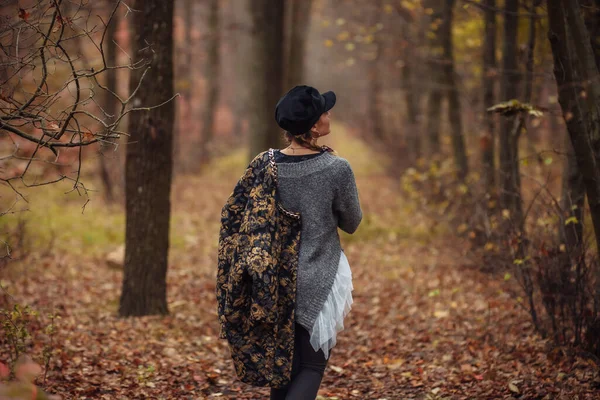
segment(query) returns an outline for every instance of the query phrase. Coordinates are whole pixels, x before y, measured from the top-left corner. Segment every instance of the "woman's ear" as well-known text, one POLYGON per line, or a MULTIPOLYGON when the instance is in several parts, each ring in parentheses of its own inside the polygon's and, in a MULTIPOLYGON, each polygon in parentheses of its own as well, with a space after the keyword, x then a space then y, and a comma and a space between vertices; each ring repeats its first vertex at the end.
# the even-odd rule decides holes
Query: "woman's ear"
POLYGON ((319 137, 320 135, 316 127, 316 123, 311 129, 310 131, 313 137, 319 137))

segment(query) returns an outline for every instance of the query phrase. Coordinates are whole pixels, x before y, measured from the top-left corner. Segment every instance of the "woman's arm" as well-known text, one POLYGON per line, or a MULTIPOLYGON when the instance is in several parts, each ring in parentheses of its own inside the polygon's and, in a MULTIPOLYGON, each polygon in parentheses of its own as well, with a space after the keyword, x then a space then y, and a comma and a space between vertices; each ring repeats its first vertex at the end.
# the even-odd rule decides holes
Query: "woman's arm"
POLYGON ((356 184, 354 174, 350 165, 345 159, 343 162, 337 183, 338 183, 333 207, 338 217, 338 226, 344 231, 350 234, 354 233, 358 227, 362 219, 362 213, 356 184))

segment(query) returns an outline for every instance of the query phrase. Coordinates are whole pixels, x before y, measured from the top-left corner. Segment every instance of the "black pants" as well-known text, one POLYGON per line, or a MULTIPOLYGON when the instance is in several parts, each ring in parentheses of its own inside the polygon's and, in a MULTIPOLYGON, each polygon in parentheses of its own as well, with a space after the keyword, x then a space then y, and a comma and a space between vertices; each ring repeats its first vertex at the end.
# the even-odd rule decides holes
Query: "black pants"
POLYGON ((316 398, 327 363, 327 360, 322 350, 315 352, 310 343, 310 333, 300 325, 296 323, 295 328, 295 346, 292 364, 291 381, 287 387, 279 389, 271 388, 270 400, 313 400, 316 398))

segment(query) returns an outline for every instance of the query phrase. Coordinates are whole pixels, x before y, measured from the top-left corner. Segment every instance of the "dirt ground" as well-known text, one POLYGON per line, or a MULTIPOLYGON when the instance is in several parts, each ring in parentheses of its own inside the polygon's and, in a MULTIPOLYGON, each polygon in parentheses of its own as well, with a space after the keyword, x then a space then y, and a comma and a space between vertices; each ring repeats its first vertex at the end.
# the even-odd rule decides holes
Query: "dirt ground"
MULTIPOLYGON (((554 348, 534 332, 527 315, 506 290, 511 283, 480 272, 463 255, 463 244, 449 232, 434 230, 403 199, 393 178, 387 176, 375 155, 353 141, 339 147, 340 154, 349 159, 355 171, 365 216, 356 236, 342 235, 343 245, 354 274, 354 306, 332 352, 319 395, 331 399, 600 399, 599 372, 592 361, 554 348)), ((10 264, 0 277, 15 302, 30 305, 41 314, 30 321, 31 353, 40 359, 44 345, 53 351, 45 376, 37 380, 40 386, 67 399, 267 399, 266 388, 252 388, 236 380, 225 340, 217 340, 215 285, 219 211, 245 166, 241 156, 218 160, 199 177, 177 177, 173 192, 173 230, 176 235, 171 253, 168 277, 169 316, 119 319, 116 314, 123 271, 106 263, 106 251, 89 251, 95 243, 82 244, 79 251, 50 251, 10 264), (53 321, 57 332, 49 335, 43 331, 51 323, 50 312, 61 317, 53 321)), ((92 204, 87 213, 115 212, 92 204)), ((0 356, 7 358, 6 346, 0 356)))

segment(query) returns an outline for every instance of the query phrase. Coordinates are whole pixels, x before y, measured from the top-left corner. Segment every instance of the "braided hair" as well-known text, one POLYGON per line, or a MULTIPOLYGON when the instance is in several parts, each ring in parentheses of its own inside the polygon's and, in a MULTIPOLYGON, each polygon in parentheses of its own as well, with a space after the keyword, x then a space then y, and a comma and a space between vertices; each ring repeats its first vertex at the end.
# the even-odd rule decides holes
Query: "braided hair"
POLYGON ((337 152, 329 146, 323 145, 317 145, 318 138, 313 137, 310 131, 302 134, 295 135, 291 133, 286 131, 284 134, 284 138, 288 144, 295 143, 310 150, 317 151, 326 151, 331 153, 337 156, 337 152))

